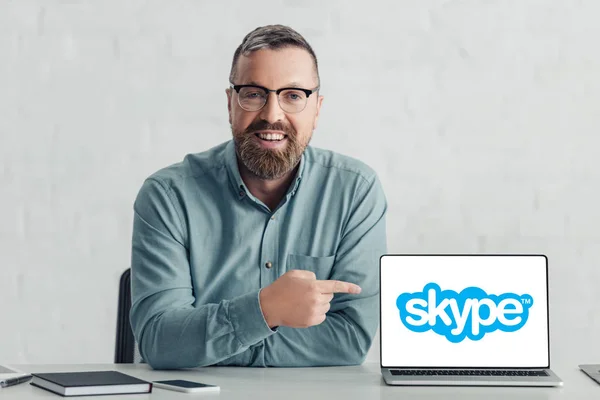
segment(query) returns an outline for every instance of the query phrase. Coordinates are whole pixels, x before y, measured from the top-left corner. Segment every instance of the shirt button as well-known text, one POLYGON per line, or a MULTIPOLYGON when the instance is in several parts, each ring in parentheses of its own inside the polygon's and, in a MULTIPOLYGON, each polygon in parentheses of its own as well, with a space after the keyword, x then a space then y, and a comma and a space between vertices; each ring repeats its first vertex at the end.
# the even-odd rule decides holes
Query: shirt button
POLYGON ((245 193, 242 191, 240 191, 239 194, 239 196, 244 196, 245 193))
POLYGON ((266 262, 265 267, 268 269, 272 268, 272 263, 270 262, 266 262))
POLYGON ((273 216, 275 215, 271 216, 270 220, 271 218, 271 220, 275 220, 275 216, 273 216))

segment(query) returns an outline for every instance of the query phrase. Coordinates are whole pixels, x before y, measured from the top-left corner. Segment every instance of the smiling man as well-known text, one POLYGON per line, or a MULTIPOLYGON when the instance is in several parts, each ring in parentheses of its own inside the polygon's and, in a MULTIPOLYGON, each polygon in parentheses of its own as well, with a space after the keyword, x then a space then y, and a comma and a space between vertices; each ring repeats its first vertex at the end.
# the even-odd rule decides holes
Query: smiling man
POLYGON ((300 34, 288 27, 277 25, 257 28, 246 36, 234 55, 226 97, 233 139, 203 153, 187 155, 182 162, 160 170, 145 181, 135 201, 132 246, 132 299, 131 322, 142 358, 154 368, 167 369, 215 365, 261 366, 315 366, 360 364, 364 359, 374 338, 379 318, 378 258, 386 252, 385 218, 387 205, 382 187, 374 171, 358 160, 309 146, 322 106, 317 59, 311 47, 300 34))

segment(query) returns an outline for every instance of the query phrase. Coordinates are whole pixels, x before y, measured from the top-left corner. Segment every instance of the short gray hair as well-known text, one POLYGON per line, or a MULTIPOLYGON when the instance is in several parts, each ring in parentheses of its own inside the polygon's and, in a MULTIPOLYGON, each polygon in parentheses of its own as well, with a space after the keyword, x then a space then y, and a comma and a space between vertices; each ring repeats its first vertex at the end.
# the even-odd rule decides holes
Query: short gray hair
POLYGON ((318 87, 320 83, 317 58, 312 48, 302 35, 288 26, 280 25, 266 25, 268 26, 258 27, 246 35, 243 40, 234 53, 229 79, 233 83, 236 77, 236 72, 237 65, 240 55, 246 56, 255 51, 262 49, 268 49, 275 50, 290 47, 296 47, 304 49, 310 54, 314 61, 318 87))

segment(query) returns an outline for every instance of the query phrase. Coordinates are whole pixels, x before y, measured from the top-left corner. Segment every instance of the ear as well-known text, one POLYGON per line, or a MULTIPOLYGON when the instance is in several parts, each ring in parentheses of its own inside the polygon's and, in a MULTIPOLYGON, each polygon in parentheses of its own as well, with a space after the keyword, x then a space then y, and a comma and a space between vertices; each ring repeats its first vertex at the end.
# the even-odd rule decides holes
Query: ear
POLYGON ((232 93, 231 88, 227 88, 225 91, 227 96, 227 102, 229 123, 230 125, 232 124, 232 120, 231 109, 232 109, 231 105, 232 97, 232 93))
POLYGON ((320 113, 320 111, 324 97, 323 96, 319 96, 317 100, 316 114, 315 115, 313 126, 313 130, 317 128, 317 124, 320 113))

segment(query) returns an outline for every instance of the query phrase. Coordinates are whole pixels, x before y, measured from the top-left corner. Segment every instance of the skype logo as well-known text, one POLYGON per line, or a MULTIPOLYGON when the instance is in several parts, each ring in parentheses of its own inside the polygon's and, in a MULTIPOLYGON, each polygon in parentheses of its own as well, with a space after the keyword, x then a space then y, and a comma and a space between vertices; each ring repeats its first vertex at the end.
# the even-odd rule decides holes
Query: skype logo
POLYGON ((532 297, 527 294, 520 296, 513 293, 506 293, 499 295, 488 294, 479 287, 467 287, 459 293, 451 290, 441 290, 440 286, 434 283, 429 283, 423 287, 423 292, 409 293, 403 293, 397 298, 396 305, 399 310, 401 322, 410 330, 416 332, 425 332, 431 329, 437 334, 445 336, 450 342, 458 343, 467 338, 474 340, 481 340, 485 334, 498 330, 506 332, 514 332, 523 327, 527 321, 529 314, 529 310, 533 303, 532 297))

